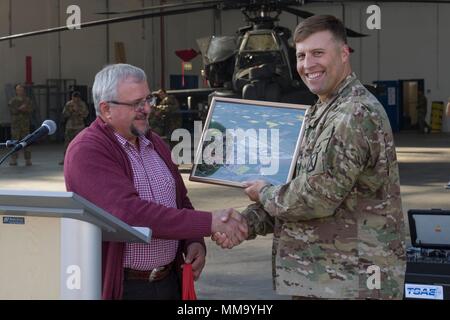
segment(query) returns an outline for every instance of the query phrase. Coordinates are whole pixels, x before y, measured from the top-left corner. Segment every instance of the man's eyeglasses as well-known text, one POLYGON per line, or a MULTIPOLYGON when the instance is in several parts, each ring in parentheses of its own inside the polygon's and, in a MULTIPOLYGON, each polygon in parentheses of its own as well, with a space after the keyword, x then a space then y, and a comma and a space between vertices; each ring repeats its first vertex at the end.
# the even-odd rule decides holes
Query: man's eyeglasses
POLYGON ((116 101, 113 100, 105 102, 110 103, 118 105, 124 105, 128 106, 133 107, 135 111, 139 110, 140 109, 144 109, 146 104, 147 104, 151 107, 157 106, 156 105, 157 101, 157 97, 152 95, 149 95, 144 99, 138 102, 132 103, 116 101))

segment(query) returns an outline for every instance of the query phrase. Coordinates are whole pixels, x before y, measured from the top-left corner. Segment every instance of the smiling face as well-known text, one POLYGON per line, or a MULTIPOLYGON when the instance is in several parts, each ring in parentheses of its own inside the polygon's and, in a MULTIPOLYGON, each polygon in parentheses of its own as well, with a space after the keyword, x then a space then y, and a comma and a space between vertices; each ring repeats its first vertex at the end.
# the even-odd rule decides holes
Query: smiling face
MULTIPOLYGON (((103 119, 118 133, 130 142, 135 144, 138 136, 147 134, 149 127, 148 118, 150 111, 150 105, 146 103, 144 108, 139 108, 136 110, 131 106, 126 105, 101 102, 101 114, 103 119)), ((147 82, 136 82, 131 79, 127 79, 127 80, 120 82, 117 89, 116 101, 127 103, 136 103, 143 100, 150 95, 150 91, 147 82)))
POLYGON ((303 40, 296 43, 297 71, 304 82, 311 92, 319 96, 319 99, 323 102, 330 98, 333 93, 338 86, 351 72, 349 61, 349 48, 346 44, 336 41, 330 31, 320 31, 313 34, 303 40))

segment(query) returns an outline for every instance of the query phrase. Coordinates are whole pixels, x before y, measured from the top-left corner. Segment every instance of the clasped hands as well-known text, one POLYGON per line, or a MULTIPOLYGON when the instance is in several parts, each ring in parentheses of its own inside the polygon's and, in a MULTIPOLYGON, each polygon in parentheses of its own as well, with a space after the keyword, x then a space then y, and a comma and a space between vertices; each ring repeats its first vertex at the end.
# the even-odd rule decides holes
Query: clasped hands
MULTIPOLYGON (((246 220, 239 212, 231 208, 215 211, 213 212, 212 221, 212 234, 211 238, 218 245, 225 249, 226 248, 230 249, 237 245, 238 245, 248 238, 248 228, 246 220)), ((250 181, 244 182, 244 191, 251 201, 259 202, 259 192, 264 186, 268 184, 266 181, 260 180, 256 180, 254 181, 250 181)))

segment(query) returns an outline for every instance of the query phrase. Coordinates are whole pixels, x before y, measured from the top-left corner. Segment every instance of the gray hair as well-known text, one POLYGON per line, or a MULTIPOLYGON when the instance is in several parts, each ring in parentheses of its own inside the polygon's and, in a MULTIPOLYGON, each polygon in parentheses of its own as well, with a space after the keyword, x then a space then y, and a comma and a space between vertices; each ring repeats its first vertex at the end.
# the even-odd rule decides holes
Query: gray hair
POLYGON ((105 67, 96 74, 92 90, 93 99, 96 112, 97 115, 100 115, 100 102, 105 101, 116 100, 117 90, 119 83, 128 79, 132 79, 138 83, 143 82, 147 80, 145 73, 142 69, 128 64, 113 64, 105 67))

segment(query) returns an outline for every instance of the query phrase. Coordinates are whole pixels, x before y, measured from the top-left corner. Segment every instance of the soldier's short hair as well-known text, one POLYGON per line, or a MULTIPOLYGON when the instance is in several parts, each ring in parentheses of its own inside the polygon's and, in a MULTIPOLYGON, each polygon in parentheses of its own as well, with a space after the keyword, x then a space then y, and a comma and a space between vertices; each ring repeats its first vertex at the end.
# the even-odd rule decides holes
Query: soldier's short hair
POLYGON ((325 31, 330 31, 336 41, 341 42, 347 45, 347 40, 346 31, 345 27, 341 21, 335 17, 331 15, 314 15, 302 21, 296 28, 294 32, 294 42, 296 43, 300 42, 304 40, 313 34, 318 32, 325 31))
POLYGON ((156 92, 156 94, 160 99, 164 99, 161 97, 164 96, 164 98, 167 94, 166 90, 162 88, 160 89, 156 92))
POLYGON ((127 64, 113 64, 105 67, 96 74, 92 90, 93 100, 97 116, 100 114, 100 103, 103 101, 116 100, 118 85, 123 81, 130 79, 138 83, 146 81, 147 79, 145 72, 140 68, 127 64))
POLYGON ((72 97, 81 97, 81 93, 79 91, 75 91, 72 93, 72 97))

